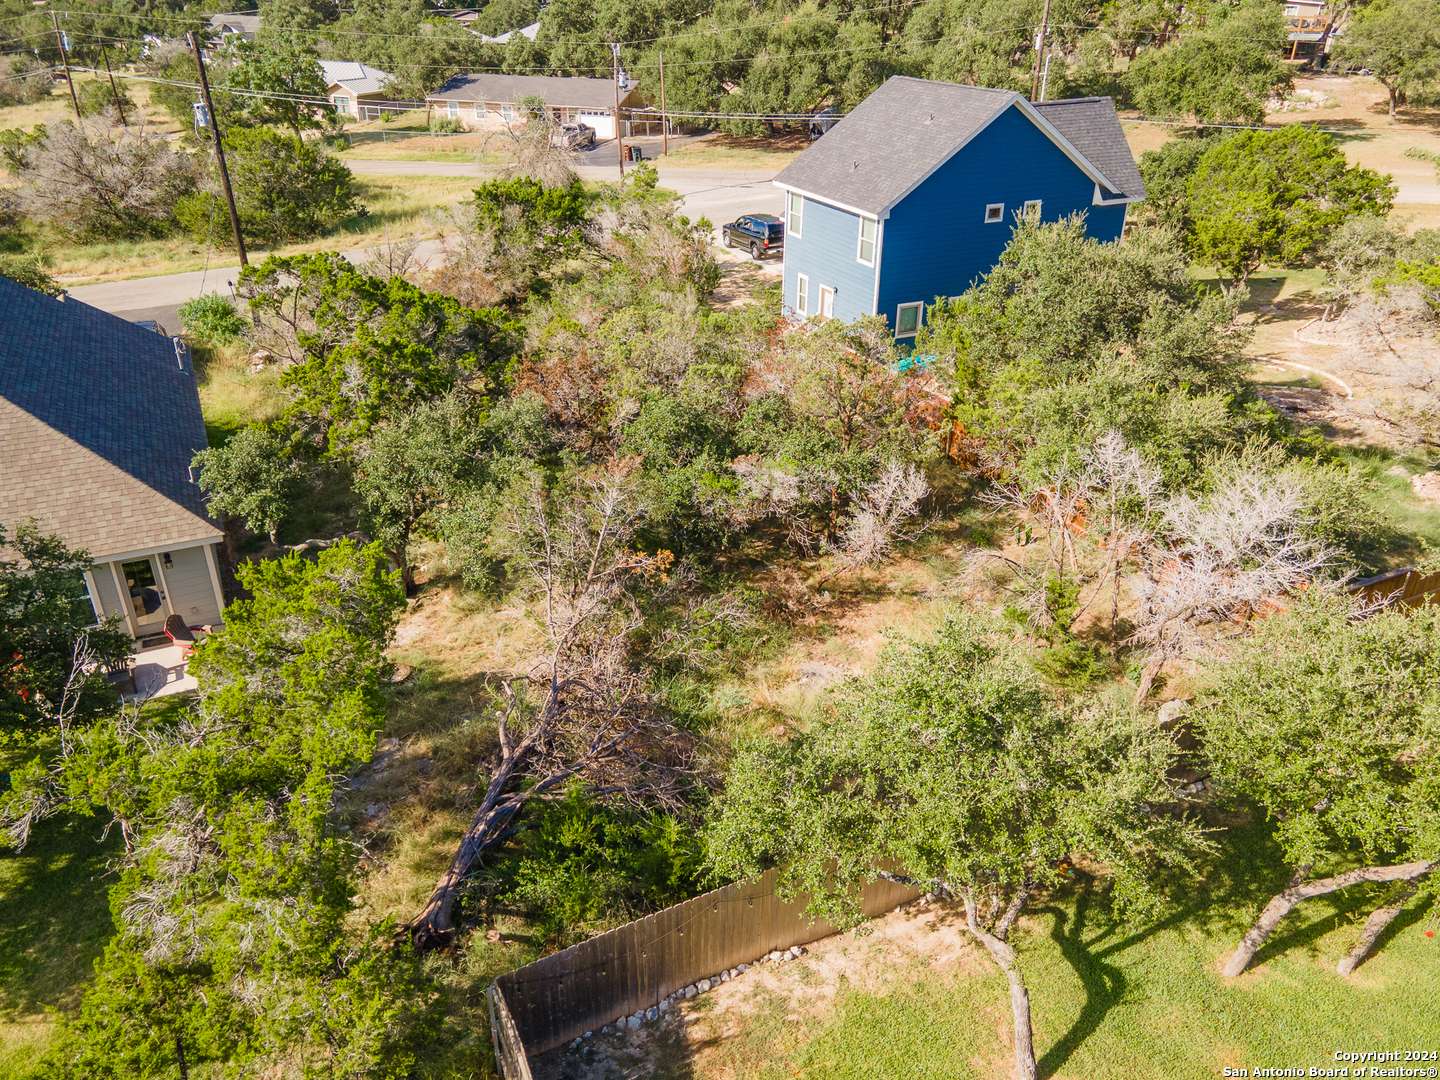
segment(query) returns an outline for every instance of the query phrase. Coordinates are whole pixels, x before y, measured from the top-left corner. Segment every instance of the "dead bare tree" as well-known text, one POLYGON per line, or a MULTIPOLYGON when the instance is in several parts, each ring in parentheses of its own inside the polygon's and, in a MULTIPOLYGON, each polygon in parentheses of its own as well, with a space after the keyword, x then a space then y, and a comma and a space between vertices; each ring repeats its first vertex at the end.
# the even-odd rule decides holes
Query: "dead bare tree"
POLYGON ((1035 564, 989 552, 981 557, 1001 560, 1014 576, 1016 604, 1036 631, 1044 634, 1068 630, 1100 597, 1109 594, 1111 633, 1118 624, 1121 580, 1150 535, 1151 521, 1163 485, 1160 473, 1116 431, 1103 434, 1082 456, 1078 467, 1057 466, 1037 485, 1014 483, 994 487, 981 495, 982 501, 1022 522, 1027 545, 1036 525, 1046 547, 1035 564), (1068 613, 1069 625, 1056 627, 1050 586, 1056 581, 1073 585, 1076 595, 1075 609, 1068 613))
POLYGON ((486 142, 485 150, 497 150, 509 158, 506 175, 533 177, 546 187, 564 187, 575 179, 574 152, 564 143, 559 122, 540 99, 519 102, 524 112, 524 117, 507 123, 502 131, 495 132, 486 142))
POLYGON ((1177 495, 1165 504, 1158 538, 1141 555, 1144 570, 1136 630, 1128 640, 1145 648, 1148 654, 1137 692, 1137 701, 1145 701, 1166 661, 1201 643, 1200 628, 1252 613, 1314 580, 1336 562, 1337 551, 1308 535, 1307 499, 1301 481, 1293 474, 1234 468, 1223 474, 1214 490, 1205 496, 1177 495))
POLYGON ((643 677, 630 665, 629 638, 642 621, 637 599, 647 588, 662 582, 669 567, 669 553, 648 554, 631 547, 641 516, 623 473, 615 471, 591 482, 584 490, 557 495, 536 485, 508 523, 512 562, 533 586, 538 615, 548 643, 546 657, 528 681, 538 689, 538 704, 529 709, 520 679, 501 687, 497 731, 500 751, 483 795, 451 861, 408 930, 417 949, 433 948, 450 940, 456 929, 455 910, 461 887, 482 856, 509 835, 521 810, 529 803, 561 794, 570 781, 583 780, 598 797, 649 805, 677 805, 693 776, 691 741, 671 725, 650 700, 643 677))
POLYGON ((923 471, 914 464, 891 461, 884 466, 879 474, 856 495, 833 548, 839 559, 826 578, 865 566, 877 565, 892 554, 898 545, 913 539, 923 531, 925 523, 920 517, 921 506, 931 490, 923 471))

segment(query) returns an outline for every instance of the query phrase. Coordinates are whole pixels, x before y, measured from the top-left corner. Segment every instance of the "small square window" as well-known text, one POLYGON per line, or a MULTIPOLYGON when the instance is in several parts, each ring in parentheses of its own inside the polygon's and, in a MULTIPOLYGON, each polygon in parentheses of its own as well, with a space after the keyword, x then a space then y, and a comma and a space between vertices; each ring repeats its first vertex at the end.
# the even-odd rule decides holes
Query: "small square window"
POLYGON ((1023 205, 1023 216, 1027 219, 1039 221, 1042 213, 1042 201, 1037 199, 1025 201, 1023 205))
POLYGON ((984 219, 985 223, 999 223, 1004 220, 1005 206, 1003 203, 994 203, 986 205, 984 219))
POLYGON ((896 337, 910 337, 916 334, 921 323, 923 311, 923 303, 919 302, 903 303, 897 307, 896 322, 896 337))
POLYGON ((861 218, 859 224, 859 235, 857 255, 857 260, 862 264, 873 266, 875 261, 878 225, 877 220, 866 218, 861 218))

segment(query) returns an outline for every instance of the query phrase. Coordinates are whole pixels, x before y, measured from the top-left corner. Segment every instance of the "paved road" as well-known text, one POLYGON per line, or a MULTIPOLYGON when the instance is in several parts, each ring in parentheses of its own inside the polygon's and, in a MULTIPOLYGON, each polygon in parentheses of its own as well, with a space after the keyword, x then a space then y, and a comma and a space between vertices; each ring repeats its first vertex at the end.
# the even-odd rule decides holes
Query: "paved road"
MULTIPOLYGON (((204 292, 225 292, 240 270, 234 265, 176 274, 139 278, 77 287, 70 290, 71 295, 84 302, 129 319, 155 319, 172 333, 178 331, 177 307, 204 292)), ((660 166, 660 183, 682 195, 682 212, 693 218, 707 217, 715 226, 748 212, 780 212, 782 200, 780 191, 770 184, 771 174, 692 168, 667 168, 660 166)), ((476 164, 394 161, 353 160, 347 163, 356 174, 399 176, 479 176, 494 173, 476 164)), ((613 163, 605 165, 582 164, 577 171, 586 180, 616 179, 618 172, 613 163)), ((427 241, 416 251, 419 259, 430 260, 442 251, 441 241, 427 241)), ((351 258, 362 258, 369 249, 356 247, 344 253, 351 258)), ((778 272, 778 263, 764 264, 772 272, 778 272)))

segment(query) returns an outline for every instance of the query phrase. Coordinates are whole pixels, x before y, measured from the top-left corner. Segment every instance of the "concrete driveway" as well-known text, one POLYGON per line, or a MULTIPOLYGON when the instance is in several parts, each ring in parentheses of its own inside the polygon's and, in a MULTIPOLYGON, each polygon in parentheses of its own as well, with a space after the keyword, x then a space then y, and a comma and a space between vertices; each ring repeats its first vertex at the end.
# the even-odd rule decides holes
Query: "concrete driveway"
MULTIPOLYGON (((239 273, 238 264, 183 273, 139 278, 76 287, 68 291, 77 299, 127 319, 154 319, 172 333, 179 332, 177 309, 183 303, 206 292, 227 292, 239 273)), ((682 212, 693 219, 704 217, 715 226, 714 239, 719 243, 719 226, 745 213, 781 213, 782 193, 771 184, 772 173, 683 167, 669 168, 658 162, 661 185, 682 196, 682 212)), ((360 160, 346 162, 358 175, 485 177, 496 171, 478 164, 360 160)), ((583 155, 577 171, 584 180, 613 180, 619 177, 612 143, 583 155)), ((443 240, 428 240, 417 249, 417 257, 426 263, 443 252, 443 240)), ((346 258, 361 259, 372 249, 359 247, 344 251, 346 258)), ((767 272, 779 274, 779 260, 767 260, 762 265, 767 272)), ((729 252, 725 258, 742 258, 738 253, 729 252)))

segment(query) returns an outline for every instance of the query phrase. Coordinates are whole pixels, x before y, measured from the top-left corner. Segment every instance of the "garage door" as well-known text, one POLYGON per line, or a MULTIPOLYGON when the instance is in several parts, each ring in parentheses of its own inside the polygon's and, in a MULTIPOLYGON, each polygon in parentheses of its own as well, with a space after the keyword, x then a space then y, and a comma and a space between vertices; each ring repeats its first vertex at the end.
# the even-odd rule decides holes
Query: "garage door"
POLYGON ((578 121, 594 129, 598 140, 612 139, 615 135, 615 126, 613 118, 609 112, 580 110, 577 116, 578 121))

